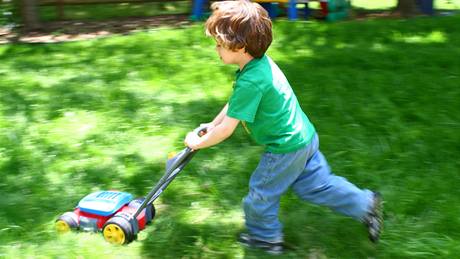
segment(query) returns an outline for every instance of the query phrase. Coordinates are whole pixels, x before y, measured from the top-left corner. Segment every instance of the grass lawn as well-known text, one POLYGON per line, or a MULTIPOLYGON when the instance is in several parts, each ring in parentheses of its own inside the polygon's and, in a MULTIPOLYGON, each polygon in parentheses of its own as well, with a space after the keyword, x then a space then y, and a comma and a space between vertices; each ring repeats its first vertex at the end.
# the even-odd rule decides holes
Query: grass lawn
MULTIPOLYGON (((248 180, 263 150, 252 142, 241 127, 231 139, 216 147, 201 151, 157 201, 157 218, 132 244, 122 247, 108 245, 100 234, 74 233, 58 236, 54 230, 54 220, 62 213, 72 209, 81 198, 90 192, 103 189, 119 189, 142 197, 162 175, 167 153, 182 148, 185 134, 202 122, 210 121, 225 103, 230 94, 235 68, 222 65, 214 52, 213 40, 204 37, 203 25, 199 23, 190 27, 178 29, 165 28, 123 36, 60 44, 11 44, 0 47, 0 258, 263 258, 263 253, 244 249, 235 242, 235 235, 243 229, 241 200, 247 192, 248 180)), ((460 253, 460 191, 459 156, 460 136, 460 30, 460 16, 403 20, 374 20, 332 23, 275 21, 275 40, 269 53, 287 75, 302 105, 319 132, 322 150, 335 172, 362 187, 380 190, 386 199, 385 230, 379 245, 375 246, 368 241, 366 231, 361 224, 323 208, 302 202, 290 192, 282 198, 280 216, 284 225, 285 239, 296 248, 282 258, 453 258, 460 253)))

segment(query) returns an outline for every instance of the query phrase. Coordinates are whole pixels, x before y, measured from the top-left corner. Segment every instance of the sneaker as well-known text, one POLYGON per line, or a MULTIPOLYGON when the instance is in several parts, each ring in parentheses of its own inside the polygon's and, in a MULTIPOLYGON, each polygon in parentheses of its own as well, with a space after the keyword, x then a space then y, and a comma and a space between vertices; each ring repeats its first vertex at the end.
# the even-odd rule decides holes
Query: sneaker
POLYGON ((243 245, 250 248, 255 248, 263 250, 268 253, 274 255, 279 255, 283 253, 284 249, 283 242, 270 242, 256 239, 250 236, 249 234, 245 233, 241 233, 238 238, 238 242, 243 245))
POLYGON ((369 238, 372 242, 377 243, 379 239, 381 231, 382 231, 383 227, 383 200, 381 194, 377 192, 374 192, 373 203, 372 207, 370 212, 365 216, 364 221, 368 229, 369 238))

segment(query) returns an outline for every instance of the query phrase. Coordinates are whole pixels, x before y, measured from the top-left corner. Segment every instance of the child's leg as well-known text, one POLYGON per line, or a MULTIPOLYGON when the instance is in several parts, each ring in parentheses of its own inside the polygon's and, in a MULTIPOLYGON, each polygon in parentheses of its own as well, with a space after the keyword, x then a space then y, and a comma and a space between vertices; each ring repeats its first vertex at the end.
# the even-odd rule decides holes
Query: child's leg
POLYGON ((249 194, 245 197, 243 202, 246 222, 246 226, 251 236, 260 240, 272 242, 277 242, 282 241, 282 226, 278 219, 278 213, 280 197, 291 185, 303 171, 306 161, 309 156, 307 147, 296 152, 285 154, 279 154, 265 153, 256 169, 253 173, 250 180, 250 189, 249 194))
MULTIPOLYGON (((326 206, 338 212, 354 218, 362 222, 364 217, 369 211, 373 200, 373 193, 368 190, 362 190, 346 180, 345 178, 337 176, 331 173, 329 166, 325 158, 318 149, 307 162, 305 169, 293 185, 293 190, 303 199, 313 203, 326 206)), ((318 141, 316 136, 313 142, 318 141)))

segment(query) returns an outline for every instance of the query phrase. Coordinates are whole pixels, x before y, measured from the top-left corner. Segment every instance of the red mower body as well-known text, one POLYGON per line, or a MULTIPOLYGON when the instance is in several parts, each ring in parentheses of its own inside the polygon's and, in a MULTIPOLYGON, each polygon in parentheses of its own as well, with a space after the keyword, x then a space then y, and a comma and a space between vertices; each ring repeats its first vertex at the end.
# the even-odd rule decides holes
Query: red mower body
MULTIPOLYGON (((76 218, 78 229, 85 231, 97 232, 101 230, 106 222, 115 215, 122 212, 128 214, 133 215, 140 206, 144 198, 133 199, 132 195, 126 192, 110 191, 100 191, 88 195, 81 200, 74 211, 76 218)), ((144 229, 147 224, 153 219, 153 211, 147 207, 137 217, 137 222, 139 230, 144 229)))

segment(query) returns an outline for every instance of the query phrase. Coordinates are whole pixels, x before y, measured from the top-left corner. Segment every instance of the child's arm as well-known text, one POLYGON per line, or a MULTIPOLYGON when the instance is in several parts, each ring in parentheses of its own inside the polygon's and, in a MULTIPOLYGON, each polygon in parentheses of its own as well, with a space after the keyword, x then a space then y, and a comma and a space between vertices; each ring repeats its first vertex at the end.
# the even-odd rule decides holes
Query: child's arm
POLYGON ((213 125, 216 126, 222 122, 227 113, 228 107, 228 102, 221 111, 215 118, 212 122, 213 125))
POLYGON ((227 103, 217 116, 213 119, 213 121, 209 123, 202 124, 199 126, 207 126, 208 130, 209 131, 210 131, 215 127, 221 123, 226 115, 228 108, 228 103, 227 103))
MULTIPOLYGON (((220 114, 214 119, 221 119, 220 123, 215 126, 212 130, 208 131, 208 133, 201 137, 197 136, 196 133, 192 132, 188 133, 184 142, 189 147, 195 150, 209 147, 217 144, 230 137, 236 128, 240 120, 229 117, 224 113, 221 118, 219 118, 220 114)), ((227 105, 222 111, 226 110, 227 105)))

